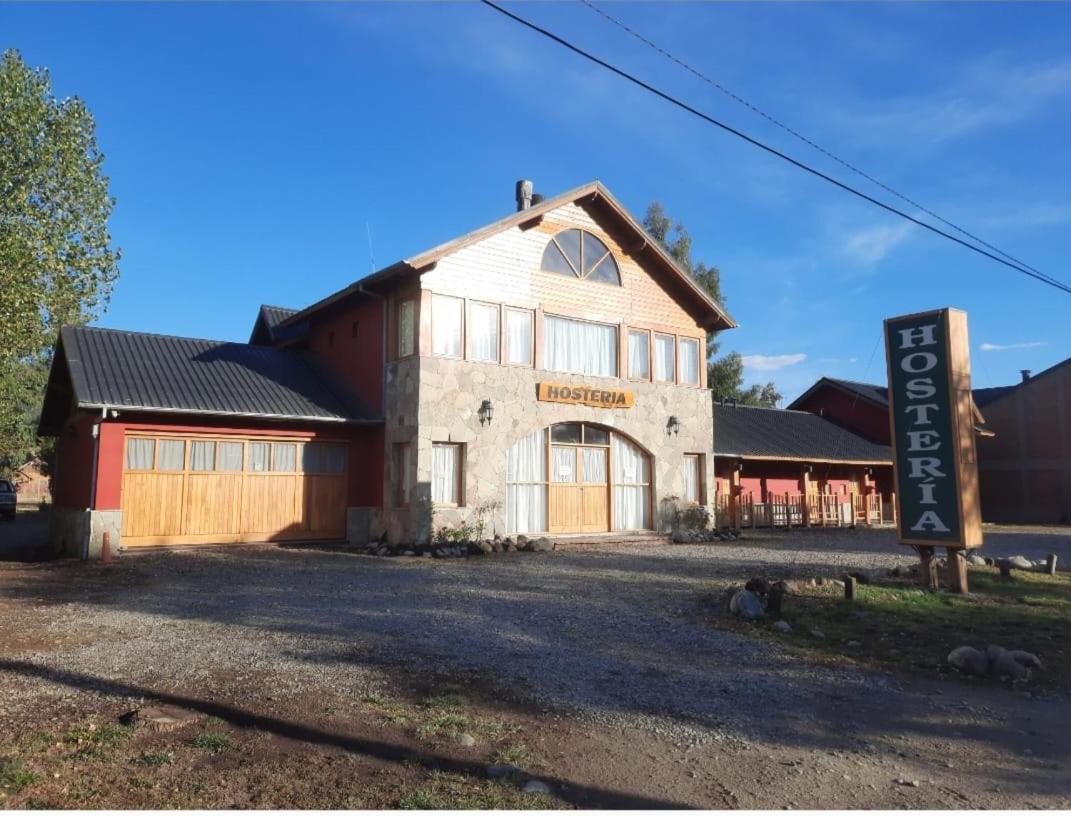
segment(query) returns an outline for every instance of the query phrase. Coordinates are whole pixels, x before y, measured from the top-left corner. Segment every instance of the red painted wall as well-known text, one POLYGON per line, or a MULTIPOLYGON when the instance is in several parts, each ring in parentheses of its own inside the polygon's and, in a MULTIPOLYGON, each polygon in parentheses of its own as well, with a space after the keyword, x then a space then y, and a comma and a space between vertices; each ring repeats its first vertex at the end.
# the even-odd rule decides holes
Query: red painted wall
POLYGON ((861 398, 857 398, 829 385, 825 385, 813 393, 804 401, 795 406, 795 410, 802 410, 826 417, 851 430, 875 443, 889 445, 890 441, 889 416, 887 411, 861 398))
POLYGON ((55 459, 55 469, 53 479, 53 503, 58 507, 81 509, 89 508, 94 444, 92 429, 96 416, 87 414, 77 414, 66 423, 61 434, 56 438, 55 459))
MULTIPOLYGON (((770 494, 802 493, 803 483, 800 474, 802 463, 795 462, 746 460, 740 478, 741 492, 751 492, 756 501, 765 501, 770 494)), ((812 491, 845 494, 849 493, 853 480, 857 485, 857 489, 863 492, 871 492, 875 489, 887 496, 892 486, 892 466, 872 466, 873 476, 869 479, 865 479, 862 466, 814 463, 810 477, 812 491)), ((715 475, 719 491, 727 492, 731 484, 732 474, 738 460, 719 456, 715 461, 715 475)))
POLYGON ((350 299, 320 316, 314 316, 307 340, 307 348, 317 353, 366 403, 374 411, 382 411, 385 359, 383 346, 384 316, 384 302, 367 297, 350 299), (358 326, 354 335, 354 323, 358 326))

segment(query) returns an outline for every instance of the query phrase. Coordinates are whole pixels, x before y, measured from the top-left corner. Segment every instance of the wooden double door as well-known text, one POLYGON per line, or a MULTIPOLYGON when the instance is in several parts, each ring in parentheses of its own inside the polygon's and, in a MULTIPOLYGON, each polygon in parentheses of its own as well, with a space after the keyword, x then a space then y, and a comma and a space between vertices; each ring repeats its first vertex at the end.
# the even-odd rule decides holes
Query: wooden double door
POLYGON ((610 528, 610 511, 609 446, 555 442, 551 441, 549 458, 550 472, 548 511, 548 526, 551 533, 579 532, 584 533, 608 532, 610 528))

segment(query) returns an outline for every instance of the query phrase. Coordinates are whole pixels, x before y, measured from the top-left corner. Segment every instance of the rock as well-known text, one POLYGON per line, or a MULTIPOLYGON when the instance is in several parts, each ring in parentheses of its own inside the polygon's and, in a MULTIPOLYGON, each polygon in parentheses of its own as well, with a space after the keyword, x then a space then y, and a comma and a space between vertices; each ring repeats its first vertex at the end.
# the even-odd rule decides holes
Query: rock
POLYGON ((761 599, 753 592, 745 589, 735 592, 730 601, 729 608, 731 613, 745 620, 756 620, 762 618, 765 613, 761 599))
POLYGON ((1028 668, 1017 661, 1010 652, 1002 647, 991 644, 987 646, 986 655, 989 665, 989 673, 998 677, 1019 680, 1029 677, 1030 672, 1028 668))
POLYGON ((511 764, 497 764, 488 766, 486 770, 487 777, 491 779, 500 779, 521 774, 524 772, 518 767, 511 764))
POLYGON ((811 628, 809 631, 810 635, 818 639, 824 639, 825 635, 823 631, 817 628, 811 628))
POLYGON ((684 544, 689 543, 689 538, 687 533, 683 531, 677 531, 673 532, 671 541, 675 544, 684 544))
POLYGON ((522 793, 533 794, 539 794, 548 795, 552 793, 551 788, 545 783, 539 780, 531 779, 526 782, 522 788, 522 793))
POLYGON ((503 542, 495 540, 492 545, 492 549, 494 553, 499 553, 504 552, 507 545, 512 547, 512 542, 507 539, 507 541, 503 542))
POLYGON ((1016 555, 1009 558, 1002 559, 1013 568, 1023 570, 1032 570, 1034 565, 1033 562, 1020 555, 1016 555))
MULTIPOLYGON (((516 541, 517 546, 523 549, 528 543, 528 539, 526 535, 521 534, 517 536, 516 541)), ((506 541, 507 543, 511 540, 507 538, 506 541)))
POLYGON ((760 577, 756 577, 749 580, 745 585, 745 589, 761 597, 765 597, 768 593, 770 588, 769 583, 766 579, 760 577))
POLYGON ((533 552, 549 552, 554 550, 555 544, 552 540, 546 537, 542 537, 528 541, 528 549, 533 552))
POLYGON ((970 553, 966 556, 966 560, 969 565, 978 566, 987 566, 987 559, 974 553, 970 553))
POLYGON ((487 540, 476 543, 476 548, 479 554, 491 554, 494 550, 494 542, 487 540))
POLYGON ((854 640, 848 640, 845 645, 849 648, 857 648, 861 646, 861 642, 854 640))
POLYGON ((771 616, 778 617, 782 614, 783 603, 784 597, 787 593, 785 582, 779 581, 770 587, 766 599, 767 611, 771 616))
POLYGON ((424 558, 429 558, 433 557, 433 555, 431 551, 423 551, 420 555, 424 558))
POLYGON ((988 656, 972 646, 959 646, 947 655, 947 663, 953 668, 963 673, 978 676, 983 676, 988 673, 989 663, 988 656))
POLYGON ((416 555, 415 551, 411 550, 405 550, 403 553, 404 556, 409 557, 413 557, 416 555))
POLYGON ((466 747, 473 747, 476 743, 475 737, 468 733, 461 733, 456 737, 456 741, 459 746, 466 747))
POLYGON ((1043 669, 1042 661, 1035 654, 1020 650, 1010 650, 1009 653, 1012 658, 1021 665, 1030 669, 1043 669))
POLYGON ((145 726, 154 731, 162 732, 175 730, 195 722, 199 719, 199 715, 184 709, 167 705, 145 707, 129 711, 120 716, 120 722, 125 725, 145 726))
POLYGON ((772 624, 772 629, 781 633, 787 634, 793 631, 791 626, 786 620, 778 620, 772 624))
POLYGON ((902 778, 897 778, 894 782, 898 785, 916 788, 920 786, 920 782, 917 780, 909 780, 902 778))

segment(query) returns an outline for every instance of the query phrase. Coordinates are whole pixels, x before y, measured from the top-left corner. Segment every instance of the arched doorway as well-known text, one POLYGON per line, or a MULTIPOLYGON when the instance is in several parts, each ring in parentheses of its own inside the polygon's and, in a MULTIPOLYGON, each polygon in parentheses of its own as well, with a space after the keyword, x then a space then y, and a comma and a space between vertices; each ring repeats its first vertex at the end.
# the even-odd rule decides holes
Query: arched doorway
POLYGON ((605 426, 579 422, 557 424, 533 433, 515 443, 507 452, 507 530, 512 533, 544 532, 559 533, 589 533, 651 529, 651 463, 649 455, 629 438, 605 426))

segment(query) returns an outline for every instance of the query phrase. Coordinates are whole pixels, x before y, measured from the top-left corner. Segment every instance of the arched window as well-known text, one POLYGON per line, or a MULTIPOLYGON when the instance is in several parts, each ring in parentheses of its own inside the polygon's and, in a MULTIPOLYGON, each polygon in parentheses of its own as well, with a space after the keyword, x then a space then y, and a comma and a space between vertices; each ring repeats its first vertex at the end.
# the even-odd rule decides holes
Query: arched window
POLYGON ((543 254, 541 268, 546 271, 620 286, 620 274, 615 260, 608 247, 597 237, 585 231, 577 229, 568 229, 557 234, 550 240, 543 254))

